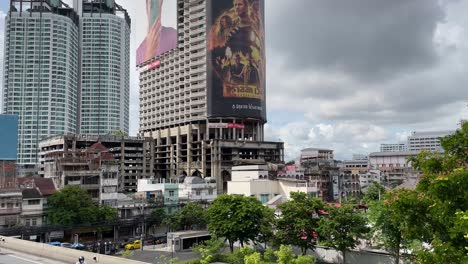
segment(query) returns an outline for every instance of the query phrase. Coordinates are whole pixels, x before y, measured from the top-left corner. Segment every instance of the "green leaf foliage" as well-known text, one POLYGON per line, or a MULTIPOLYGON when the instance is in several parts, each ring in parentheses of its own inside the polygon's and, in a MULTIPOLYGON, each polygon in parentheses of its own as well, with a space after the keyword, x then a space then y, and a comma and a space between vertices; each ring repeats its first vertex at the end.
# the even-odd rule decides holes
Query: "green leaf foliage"
POLYGON ((100 222, 112 220, 117 217, 117 210, 107 206, 100 207, 92 201, 91 196, 83 189, 78 186, 66 186, 66 187, 52 195, 48 200, 49 209, 48 214, 48 218, 51 224, 69 226, 75 226, 85 224, 94 224, 100 222))
POLYGON ((265 214, 265 207, 255 197, 245 197, 238 195, 221 195, 216 198, 208 210, 208 228, 211 234, 217 237, 222 237, 228 240, 231 251, 233 251, 233 246, 235 241, 240 241, 241 245, 242 245, 250 240, 255 241, 259 234, 262 221, 265 214))
POLYGON ((283 203, 277 207, 281 210, 281 215, 276 222, 276 237, 279 243, 298 246, 304 255, 308 249, 314 249, 316 244, 316 240, 315 238, 319 220, 319 211, 323 209, 325 205, 323 201, 315 198, 310 198, 304 193, 296 192, 298 193, 291 193, 291 200, 283 203))
POLYGON ((175 212, 174 214, 170 216, 167 222, 168 225, 175 230, 182 230, 201 229, 205 227, 207 222, 206 217, 206 212, 204 208, 200 205, 196 203, 191 202, 186 204, 183 208, 175 212))
POLYGON ((404 240, 418 240, 421 246, 423 242, 428 243, 428 247, 417 246, 414 250, 419 263, 468 263, 467 234, 467 227, 462 216, 468 209, 468 122, 454 134, 441 139, 441 143, 446 153, 428 152, 423 152, 411 159, 412 165, 423 172, 423 177, 418 184, 416 190, 406 190, 391 192, 385 201, 386 209, 391 211, 386 215, 394 227, 398 227, 402 234, 404 240))
POLYGON ((315 258, 309 255, 301 255, 296 258, 294 262, 296 264, 315 264, 315 258))
POLYGON ((367 222, 364 214, 355 210, 352 206, 345 206, 337 207, 331 206, 324 209, 328 212, 328 216, 320 218, 319 226, 317 230, 320 236, 323 240, 321 242, 326 245, 336 248, 338 250, 343 252, 344 264, 345 262, 345 250, 354 248, 358 242, 358 238, 363 237, 369 230, 367 226, 367 222))
POLYGON ((275 254, 277 258, 277 263, 280 264, 293 264, 295 255, 294 254, 291 246, 281 245, 279 250, 275 252, 275 254))
POLYGON ((373 184, 368 187, 364 195, 363 200, 364 203, 367 204, 373 201, 378 201, 379 199, 383 199, 383 197, 386 191, 384 186, 382 184, 374 182, 373 184))

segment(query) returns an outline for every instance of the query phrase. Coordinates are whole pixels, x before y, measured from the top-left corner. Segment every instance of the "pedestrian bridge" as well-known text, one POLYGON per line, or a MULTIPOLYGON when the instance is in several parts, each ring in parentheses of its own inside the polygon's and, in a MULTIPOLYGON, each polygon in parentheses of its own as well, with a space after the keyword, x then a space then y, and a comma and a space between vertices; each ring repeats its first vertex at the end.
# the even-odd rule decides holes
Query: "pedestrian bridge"
POLYGON ((148 263, 111 256, 84 251, 54 246, 48 244, 29 241, 19 239, 10 237, 0 237, 0 248, 3 248, 36 256, 55 260, 66 263, 76 263, 76 262, 80 256, 84 256, 88 264, 96 263, 103 264, 148 264, 148 263))

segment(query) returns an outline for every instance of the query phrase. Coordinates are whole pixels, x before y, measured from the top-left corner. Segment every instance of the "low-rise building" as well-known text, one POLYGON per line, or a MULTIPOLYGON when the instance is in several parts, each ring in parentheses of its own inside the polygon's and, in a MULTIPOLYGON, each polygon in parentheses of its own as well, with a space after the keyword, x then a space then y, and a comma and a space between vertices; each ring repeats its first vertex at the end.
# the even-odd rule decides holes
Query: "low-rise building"
POLYGON ((25 178, 18 178, 18 185, 22 192, 22 203, 21 220, 21 224, 25 226, 39 226, 43 225, 46 221, 46 212, 48 207, 47 200, 52 194, 56 192, 56 189, 52 180, 36 177, 27 177, 25 178))
POLYGON ((379 170, 381 173, 381 181, 382 183, 390 185, 391 182, 401 182, 410 177, 417 177, 418 173, 414 168, 413 170, 411 163, 408 159, 415 156, 420 152, 417 151, 409 151, 405 152, 374 152, 369 155, 369 168, 373 170, 379 170))
POLYGON ((153 174, 156 160, 151 146, 155 144, 152 138, 103 135, 90 135, 68 134, 66 135, 49 137, 43 140, 39 143, 40 149, 39 157, 40 166, 39 175, 46 178, 50 178, 61 177, 60 162, 64 158, 70 158, 80 157, 79 154, 90 148, 93 144, 98 143, 107 149, 105 151, 112 155, 114 162, 117 166, 118 170, 118 183, 119 181, 118 191, 125 192, 136 192, 138 179, 150 178, 153 174))
POLYGON ((22 193, 21 189, 17 188, 4 188, 0 190, 0 228, 6 228, 13 227, 20 224, 20 220, 22 201, 22 193))
POLYGON ((293 176, 286 176, 282 175, 277 177, 269 177, 268 174, 267 166, 259 165, 247 165, 243 166, 236 166, 232 168, 232 180, 228 182, 228 194, 237 194, 251 197, 255 197, 264 204, 277 205, 285 201, 290 199, 290 192, 303 192, 307 194, 311 197, 317 197, 317 188, 315 184, 303 179, 296 179, 295 175, 293 176))

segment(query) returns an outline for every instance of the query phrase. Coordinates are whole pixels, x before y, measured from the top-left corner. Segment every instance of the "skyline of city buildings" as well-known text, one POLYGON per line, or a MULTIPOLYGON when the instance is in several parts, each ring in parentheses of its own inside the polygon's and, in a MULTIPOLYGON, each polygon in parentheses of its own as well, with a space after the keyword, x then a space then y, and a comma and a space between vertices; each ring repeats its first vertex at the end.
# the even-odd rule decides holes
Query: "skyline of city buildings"
MULTIPOLYGON (((129 97, 129 57, 130 19, 126 11, 112 1, 87 1, 79 8, 75 9, 59 1, 37 0, 12 0, 9 12, 6 17, 5 32, 3 107, 3 114, 18 114, 19 122, 18 135, 19 139, 17 161, 21 175, 34 174, 36 169, 39 140, 48 136, 72 133, 82 133, 105 134, 117 131, 128 133, 129 97), (123 13, 117 17, 116 12, 123 13)), ((76 0, 75 5, 84 3, 76 0)))

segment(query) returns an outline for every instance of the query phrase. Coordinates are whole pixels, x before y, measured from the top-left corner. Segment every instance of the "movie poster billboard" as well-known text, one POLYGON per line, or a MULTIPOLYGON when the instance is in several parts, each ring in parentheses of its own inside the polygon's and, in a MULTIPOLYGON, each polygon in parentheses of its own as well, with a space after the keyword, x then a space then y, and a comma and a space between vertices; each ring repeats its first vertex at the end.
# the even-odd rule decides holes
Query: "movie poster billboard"
POLYGON ((207 49, 208 113, 208 117, 233 117, 266 119, 265 90, 265 51, 264 10, 264 0, 207 0, 207 7, 207 49))
POLYGON ((145 0, 146 6, 146 10, 142 10, 141 14, 146 14, 146 23, 140 23, 141 25, 146 26, 146 31, 145 29, 146 36, 137 49, 136 60, 136 65, 140 65, 158 56, 159 55, 177 47, 176 13, 176 1, 172 0, 145 0))

